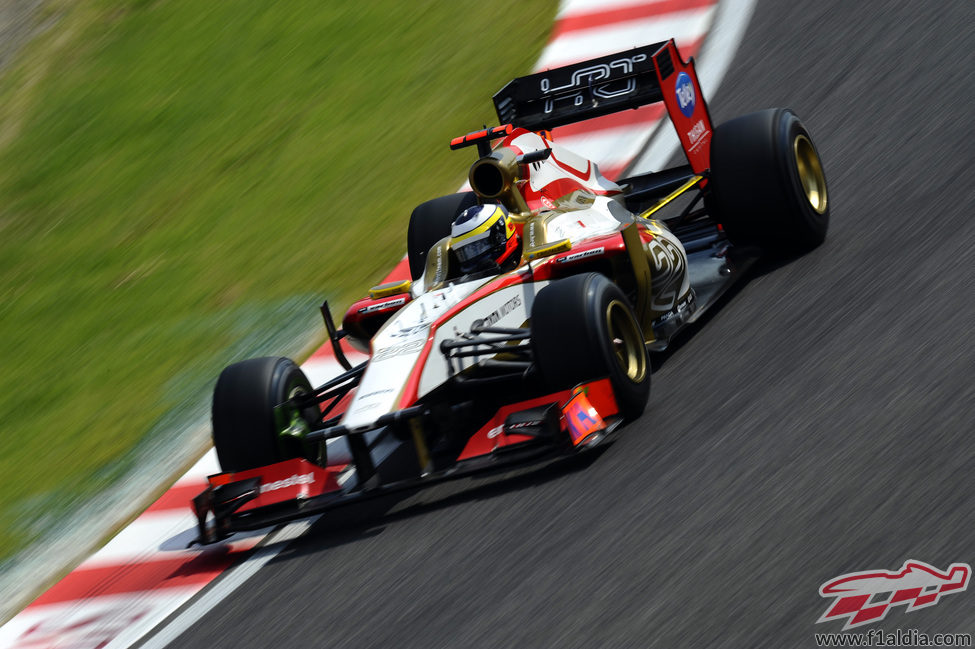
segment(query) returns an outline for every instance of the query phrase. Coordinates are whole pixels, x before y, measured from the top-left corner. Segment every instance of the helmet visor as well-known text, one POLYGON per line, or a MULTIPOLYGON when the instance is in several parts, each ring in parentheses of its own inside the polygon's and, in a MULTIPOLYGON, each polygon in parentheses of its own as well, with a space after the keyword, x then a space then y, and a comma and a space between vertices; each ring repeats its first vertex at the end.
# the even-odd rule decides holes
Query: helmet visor
POLYGON ((503 219, 499 219, 499 221, 480 237, 474 240, 463 241, 461 245, 455 246, 454 251, 458 259, 465 267, 479 260, 492 256, 496 249, 499 256, 503 251, 506 242, 505 231, 505 223, 503 219))

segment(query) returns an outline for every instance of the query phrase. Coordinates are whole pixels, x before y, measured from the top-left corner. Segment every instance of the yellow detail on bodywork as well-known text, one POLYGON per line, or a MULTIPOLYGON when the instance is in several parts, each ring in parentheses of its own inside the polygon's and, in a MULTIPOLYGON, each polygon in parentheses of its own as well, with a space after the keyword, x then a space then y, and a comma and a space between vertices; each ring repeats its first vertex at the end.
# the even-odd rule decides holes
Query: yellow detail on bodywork
POLYGON ((653 214, 667 205, 684 193, 698 184, 704 177, 696 174, 674 191, 674 192, 659 200, 657 204, 640 214, 638 218, 648 219, 653 214))
POLYGON ((558 241, 533 248, 526 251, 525 255, 527 260, 531 261, 571 250, 571 243, 569 239, 562 239, 558 241))
POLYGON ((411 280, 402 280, 399 281, 381 284, 371 288, 369 292, 370 298, 376 299, 409 292, 411 285, 411 280))

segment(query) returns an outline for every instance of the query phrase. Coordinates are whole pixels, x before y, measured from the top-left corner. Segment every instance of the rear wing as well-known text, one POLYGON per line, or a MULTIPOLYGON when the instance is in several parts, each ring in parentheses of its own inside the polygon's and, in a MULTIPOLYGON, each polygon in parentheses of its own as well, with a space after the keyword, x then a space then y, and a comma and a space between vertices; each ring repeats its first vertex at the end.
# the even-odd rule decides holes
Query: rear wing
POLYGON ((709 156, 712 128, 708 109, 696 76, 693 59, 684 63, 672 39, 666 41, 514 79, 494 95, 493 99, 500 122, 533 131, 540 131, 662 101, 680 138, 683 149, 695 173, 701 173, 710 167, 709 156))

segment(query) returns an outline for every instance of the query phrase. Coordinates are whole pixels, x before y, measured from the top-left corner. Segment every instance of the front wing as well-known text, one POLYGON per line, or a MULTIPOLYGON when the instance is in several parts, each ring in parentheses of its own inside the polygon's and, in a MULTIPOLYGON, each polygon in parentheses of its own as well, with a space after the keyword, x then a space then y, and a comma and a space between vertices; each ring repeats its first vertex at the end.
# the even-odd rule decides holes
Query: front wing
POLYGON ((301 457, 245 471, 208 476, 208 487, 191 501, 198 523, 198 536, 193 543, 215 543, 239 531, 252 530, 320 513, 336 507, 440 481, 455 479, 520 463, 576 453, 599 444, 623 422, 609 379, 599 379, 559 392, 503 406, 472 434, 461 452, 448 467, 434 467, 422 425, 422 406, 391 414, 379 428, 368 431, 326 433, 331 438, 346 437, 350 462, 321 466, 301 457))

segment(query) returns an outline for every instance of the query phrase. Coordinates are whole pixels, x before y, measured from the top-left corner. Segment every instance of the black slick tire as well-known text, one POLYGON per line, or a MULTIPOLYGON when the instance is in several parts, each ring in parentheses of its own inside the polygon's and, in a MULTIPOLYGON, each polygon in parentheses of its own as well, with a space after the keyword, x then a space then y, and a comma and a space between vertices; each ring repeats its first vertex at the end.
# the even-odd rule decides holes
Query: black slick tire
POLYGON ((829 225, 829 206, 825 175, 817 150, 807 130, 790 109, 773 108, 741 116, 722 124, 715 129, 711 147, 710 193, 706 201, 713 218, 722 224, 732 241, 739 244, 758 244, 765 252, 800 253, 814 248, 824 241, 829 225))
MULTIPOLYGON (((221 469, 226 472, 242 471, 285 460, 297 455, 283 451, 278 441, 279 423, 275 419, 274 408, 296 394, 306 394, 312 391, 309 381, 301 369, 290 359, 278 357, 265 357, 246 360, 229 366, 223 370, 215 386, 212 407, 213 440, 221 469)), ((310 407, 299 414, 313 428, 321 416, 317 407, 310 407)))
POLYGON ((651 368, 642 333, 628 302, 619 288, 604 276, 596 273, 588 273, 556 281, 540 290, 532 306, 531 341, 535 363, 547 390, 554 391, 567 389, 586 381, 609 376, 622 415, 629 420, 639 417, 643 412, 649 397, 651 384, 651 368))

